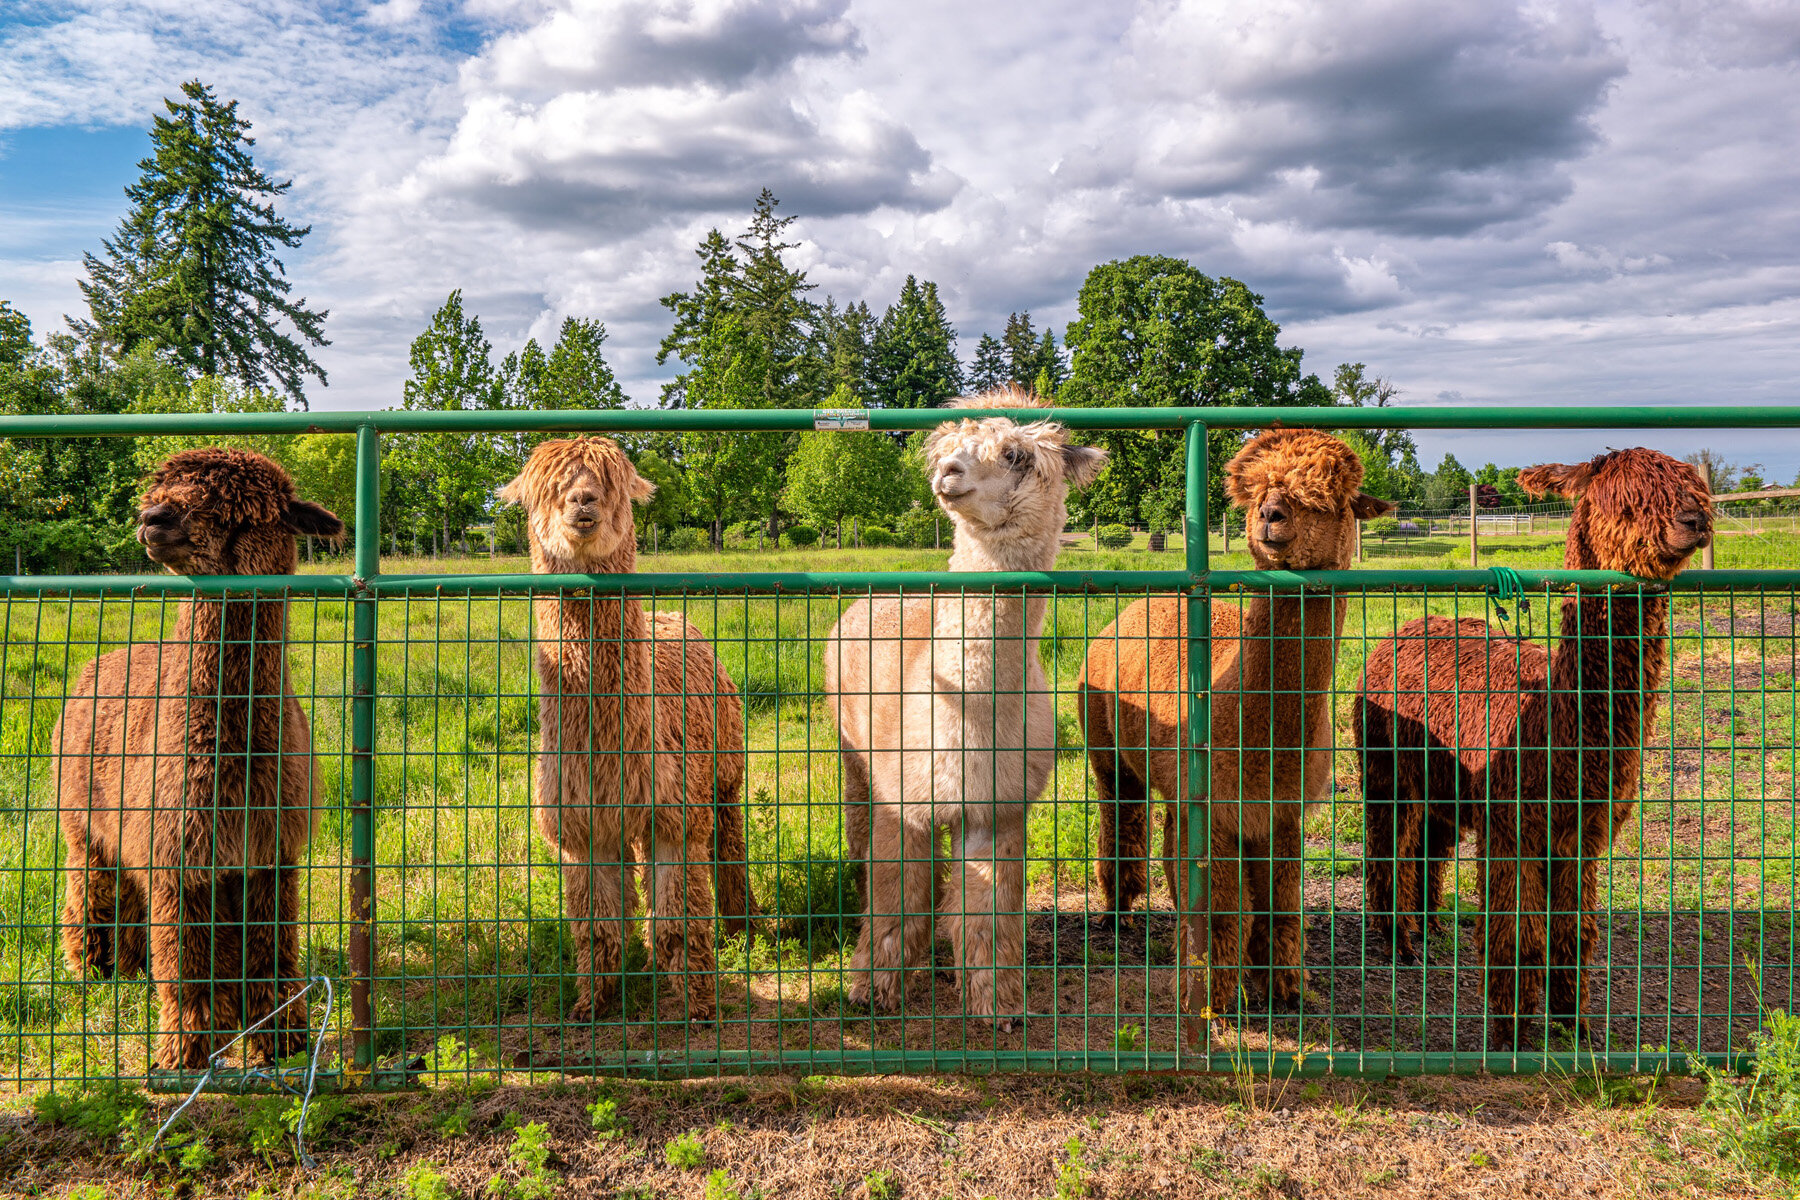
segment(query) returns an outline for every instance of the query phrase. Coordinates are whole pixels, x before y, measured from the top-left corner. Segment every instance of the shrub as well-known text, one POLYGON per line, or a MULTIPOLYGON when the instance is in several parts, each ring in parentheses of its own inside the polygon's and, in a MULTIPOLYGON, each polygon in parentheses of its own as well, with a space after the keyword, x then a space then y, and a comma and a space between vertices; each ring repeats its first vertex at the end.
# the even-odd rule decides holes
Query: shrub
POLYGON ((709 533, 705 530, 692 527, 681 527, 672 531, 662 543, 663 548, 676 553, 693 553, 705 551, 711 548, 709 533))
POLYGON ((727 548, 755 548, 758 544, 758 537, 765 529, 764 523, 759 520, 748 520, 735 523, 727 527, 724 533, 724 543, 727 548))
MULTIPOLYGON (((896 522, 896 544, 916 548, 933 548, 940 529, 934 527, 942 519, 936 507, 916 507, 901 515, 896 522)), ((949 521, 943 520, 941 530, 943 536, 949 536, 949 521)))
POLYGON ((815 545, 819 539, 819 534, 817 530, 809 526, 803 525, 794 525, 783 531, 781 538, 781 545, 785 548, 805 548, 815 545))
POLYGON ((1129 528, 1121 524, 1101 525, 1097 532, 1097 538, 1100 549, 1122 549, 1131 546, 1133 536, 1129 528))
POLYGON ((1397 518, 1389 516, 1374 519, 1365 523, 1364 530, 1366 535, 1381 538, 1392 536, 1399 530, 1400 523, 1397 518))
POLYGON ((893 532, 880 526, 869 526, 861 530, 860 537, 862 545, 866 547, 887 547, 895 544, 895 536, 893 532))

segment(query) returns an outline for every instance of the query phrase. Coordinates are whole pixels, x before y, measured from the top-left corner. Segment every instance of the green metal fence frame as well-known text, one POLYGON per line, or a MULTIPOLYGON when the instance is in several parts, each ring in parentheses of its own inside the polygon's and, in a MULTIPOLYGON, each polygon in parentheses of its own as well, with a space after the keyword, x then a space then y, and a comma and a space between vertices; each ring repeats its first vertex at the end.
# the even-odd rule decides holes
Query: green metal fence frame
MULTIPOLYGON (((1204 863, 1207 820, 1201 757, 1210 740, 1211 596, 1232 589, 1486 592, 1496 580, 1488 570, 1212 571, 1207 544, 1207 433, 1213 429, 1257 429, 1280 425, 1330 429, 1639 429, 1800 428, 1800 405, 1314 408, 1049 408, 1032 416, 1082 430, 1181 430, 1185 440, 1184 564, 1179 570, 958 573, 948 581, 934 572, 647 573, 628 575, 439 574, 383 575, 380 570, 380 437, 382 433, 786 432, 851 429, 898 432, 933 428, 948 419, 1019 418, 1018 409, 904 410, 566 410, 539 412, 438 412, 398 410, 279 413, 0 417, 0 438, 335 433, 357 438, 353 574, 292 576, 0 576, 0 594, 60 592, 71 595, 200 594, 262 590, 344 596, 353 607, 350 775, 350 991, 352 1058, 341 1072, 320 1072, 319 1090, 399 1090, 416 1085, 416 1072, 376 1066, 373 1008, 376 614, 382 596, 434 590, 472 596, 601 586, 626 593, 891 593, 924 585, 940 588, 1178 593, 1188 603, 1189 722, 1186 875, 1199 912, 1210 908, 1204 863)), ((1668 1051, 1211 1051, 1204 1046, 1207 1015, 1185 1011, 1176 1049, 1120 1052, 987 1050, 959 1059, 938 1049, 840 1053, 829 1065, 840 1074, 1085 1070, 1263 1072, 1283 1077, 1611 1071, 1680 1073, 1690 1068, 1688 1053, 1668 1051)), ((1687 572, 1664 584, 1606 571, 1518 570, 1515 576, 1528 591, 1599 591, 1628 586, 1650 592, 1754 591, 1800 587, 1800 569, 1687 572)), ((679 1062, 641 1052, 586 1069, 586 1073, 664 1078, 759 1073, 816 1073, 822 1065, 816 1052, 687 1051, 679 1062)), ((213 1071, 207 1090, 240 1093, 269 1087, 261 1072, 213 1071)), ((156 1071, 150 1081, 157 1090, 191 1090, 200 1076, 156 1071)), ((1709 1065, 1742 1070, 1750 1054, 1698 1054, 1709 1065)), ((1194 965, 1184 944, 1177 951, 1178 972, 1194 965)))

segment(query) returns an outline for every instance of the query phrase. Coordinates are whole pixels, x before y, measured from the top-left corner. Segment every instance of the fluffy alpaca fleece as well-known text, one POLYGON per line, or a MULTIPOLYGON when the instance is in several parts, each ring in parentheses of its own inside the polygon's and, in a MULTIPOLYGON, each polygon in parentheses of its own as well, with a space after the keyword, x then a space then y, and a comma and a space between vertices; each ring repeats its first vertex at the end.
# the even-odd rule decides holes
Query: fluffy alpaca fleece
MULTIPOLYGON (((1235 1000, 1242 965, 1263 967, 1273 1004, 1297 1007, 1303 994, 1301 895, 1302 820, 1306 806, 1321 801, 1331 779, 1331 688, 1337 642, 1349 601, 1328 595, 1255 594, 1244 608, 1214 604, 1210 784, 1212 1009, 1222 1012, 1235 1000)), ((1179 751, 1188 717, 1186 600, 1156 596, 1134 603, 1089 645, 1079 704, 1099 798, 1099 877, 1106 895, 1107 921, 1127 912, 1146 887, 1148 791, 1164 799, 1165 875, 1179 908, 1187 909, 1186 882, 1172 851, 1185 842, 1185 752, 1179 751)), ((1251 441, 1226 467, 1226 490, 1233 503, 1245 509, 1249 547, 1259 569, 1347 569, 1354 555, 1354 522, 1391 511, 1394 505, 1361 493, 1362 465, 1340 440, 1311 430, 1272 430, 1251 441)))
MULTIPOLYGON (((621 971, 627 858, 633 852, 646 864, 651 947, 659 969, 681 971, 689 1019, 710 1020, 715 1011, 709 872, 717 870, 718 905, 728 930, 743 931, 752 913, 739 794, 745 770, 742 707, 734 685, 699 631, 678 614, 647 614, 635 598, 608 599, 581 592, 538 596, 534 604, 539 648, 541 751, 536 777, 536 817, 541 833, 559 847, 563 861, 565 902, 575 934, 579 995, 570 1018, 588 1021, 615 999, 621 971)), ((635 535, 631 506, 654 491, 611 440, 591 437, 541 443, 500 497, 526 508, 533 571, 540 574, 629 573, 635 570, 635 535)))
MULTIPOLYGON (((1586 996, 1582 969, 1592 958, 1599 932, 1597 863, 1636 803, 1643 731, 1651 721, 1666 659, 1667 598, 1624 591, 1565 599, 1554 653, 1510 639, 1480 620, 1433 617, 1411 623, 1371 650, 1352 719, 1363 762, 1366 834, 1366 902, 1377 935, 1392 937, 1399 957, 1415 960, 1412 936, 1441 900, 1446 866, 1464 829, 1476 833, 1486 908, 1487 995, 1495 1046, 1516 1046, 1520 1019, 1537 1010, 1548 975, 1550 1017, 1582 1030, 1586 996)), ((1638 448, 1603 454, 1584 464, 1538 466, 1521 473, 1520 484, 1532 495, 1558 494, 1577 500, 1565 547, 1564 567, 1621 571, 1652 579, 1671 579, 1711 537, 1712 500, 1696 469, 1653 450, 1638 448)))
MULTIPOLYGON (((204 1067, 215 1030, 241 1029, 265 1017, 298 987, 298 865, 317 820, 309 724, 287 679, 285 599, 264 593, 253 598, 193 599, 181 604, 171 640, 113 650, 84 666, 53 732, 61 824, 68 850, 62 941, 70 969, 100 977, 138 973, 144 965, 147 916, 149 963, 160 997, 158 1063, 171 1069, 204 1067)), ((199 449, 174 454, 154 471, 139 511, 136 537, 151 559, 182 575, 291 575, 296 565, 296 533, 336 540, 344 529, 334 514, 298 497, 286 471, 261 455, 233 449, 199 449)), ((253 1037, 253 1050, 265 1059, 298 1051, 305 1042, 303 1013, 253 1037)))
MULTIPOLYGON (((868 901, 860 939, 852 960, 850 1000, 893 1010, 903 1000, 907 970, 930 967, 936 909, 949 927, 969 1012, 1001 1016, 1004 1029, 1023 1008, 1025 818, 1054 768, 1056 734, 1049 688, 1037 653, 1047 598, 947 594, 935 599, 864 598, 846 609, 826 640, 824 666, 845 766, 845 816, 850 855, 866 860, 868 901), (937 863, 937 830, 947 826, 953 839, 949 861, 937 863)), ((1070 445, 1060 425, 993 418, 940 425, 925 444, 933 492, 956 528, 951 571, 1039 571, 1053 568, 1065 519, 1067 490, 1091 482, 1106 461, 1102 449, 1070 445)), ((1009 389, 955 402, 964 407, 1035 407, 1035 397, 1009 389)))

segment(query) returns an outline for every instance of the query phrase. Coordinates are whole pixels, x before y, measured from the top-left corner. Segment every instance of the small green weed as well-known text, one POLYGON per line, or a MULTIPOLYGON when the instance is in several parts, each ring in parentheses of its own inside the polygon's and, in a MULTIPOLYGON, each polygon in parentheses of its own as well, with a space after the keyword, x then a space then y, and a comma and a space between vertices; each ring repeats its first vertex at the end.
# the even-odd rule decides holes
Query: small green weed
POLYGON ((742 1200, 742 1196, 728 1172, 722 1168, 710 1173, 705 1181, 704 1200, 742 1200))
POLYGON ((1469 1161, 1471 1166, 1478 1169, 1490 1168, 1494 1165, 1493 1158, 1481 1151, 1475 1151, 1471 1153, 1469 1161))
POLYGON ((519 1129, 508 1151, 508 1159, 518 1176, 509 1180, 505 1175, 495 1175, 488 1183, 487 1190, 499 1200, 548 1200, 555 1195, 561 1176, 547 1166, 551 1153, 546 1126, 533 1121, 519 1129))
POLYGON ((435 1163, 421 1163, 410 1167, 402 1176, 400 1182, 400 1195, 406 1200, 456 1200, 457 1193, 448 1183, 435 1163))
POLYGON ((95 1142, 108 1142, 119 1135, 129 1117, 147 1107, 148 1101, 134 1089, 115 1082, 108 1082, 79 1093, 47 1092, 34 1099, 33 1106, 37 1119, 51 1125, 74 1129, 95 1142))
POLYGON ((1138 1050, 1142 1043, 1143 1030, 1140 1025, 1133 1023, 1119 1027, 1115 1034, 1115 1050, 1119 1052, 1132 1052, 1138 1050))
POLYGON ((704 1145, 696 1131, 690 1131, 664 1144, 664 1157, 668 1165, 683 1170, 696 1170, 704 1164, 706 1154, 704 1145))
POLYGON ((899 1188, 892 1172, 883 1170, 870 1173, 863 1181, 868 1200, 898 1200, 899 1188))
POLYGON ((1396 1181, 1399 1176, 1397 1169, 1390 1167, 1364 1174, 1364 1182, 1372 1186, 1382 1186, 1396 1181))
POLYGON ((1754 1068, 1746 1081, 1692 1059, 1693 1071, 1706 1081, 1707 1089, 1702 1108, 1703 1118, 1726 1156, 1749 1170, 1764 1172, 1789 1181, 1800 1179, 1800 1017, 1774 1009, 1766 1015, 1763 1030, 1756 1035, 1754 1068))
POLYGON ((1079 1200, 1090 1195, 1090 1186, 1087 1177, 1087 1169, 1083 1156, 1083 1147, 1079 1138, 1071 1137, 1065 1145, 1065 1158, 1059 1168, 1054 1200, 1079 1200))
POLYGON ((436 1130, 443 1136, 450 1137, 459 1137, 468 1133, 474 1117, 472 1102, 466 1101, 439 1117, 435 1123, 436 1130))
POLYGON ((586 1106, 592 1127, 598 1135, 604 1138, 616 1137, 628 1131, 628 1123, 619 1115, 617 1100, 610 1097, 603 1097, 586 1106))

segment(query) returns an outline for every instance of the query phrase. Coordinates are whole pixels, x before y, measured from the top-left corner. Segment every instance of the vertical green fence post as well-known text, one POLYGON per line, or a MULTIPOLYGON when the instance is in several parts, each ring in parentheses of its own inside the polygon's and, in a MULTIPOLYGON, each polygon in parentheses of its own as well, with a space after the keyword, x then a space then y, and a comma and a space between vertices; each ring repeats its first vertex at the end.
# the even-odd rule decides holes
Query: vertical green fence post
MULTIPOLYGON (((1187 600, 1188 742, 1186 749, 1187 796, 1184 802, 1187 844, 1178 851, 1185 860, 1187 911, 1178 915, 1185 940, 1210 927, 1209 811, 1210 765, 1206 752, 1210 741, 1210 677, 1211 673, 1208 508, 1208 428, 1197 422, 1186 427, 1186 501, 1183 533, 1185 565, 1189 579, 1187 600)), ((1197 1005, 1189 993, 1185 1042, 1205 1048, 1210 1036, 1212 951, 1209 935, 1200 937, 1198 945, 1184 945, 1177 975, 1197 982, 1201 995, 1197 1005), (1189 973, 1201 952, 1205 954, 1205 971, 1196 976, 1189 973)))
POLYGON ((374 910, 373 824, 376 672, 377 601, 368 584, 380 573, 379 433, 373 425, 363 424, 356 431, 356 513, 354 564, 356 579, 353 618, 351 728, 351 862, 350 866, 351 926, 349 933, 353 1058, 356 1074, 372 1071, 374 1063, 372 1000, 372 970, 374 910))

